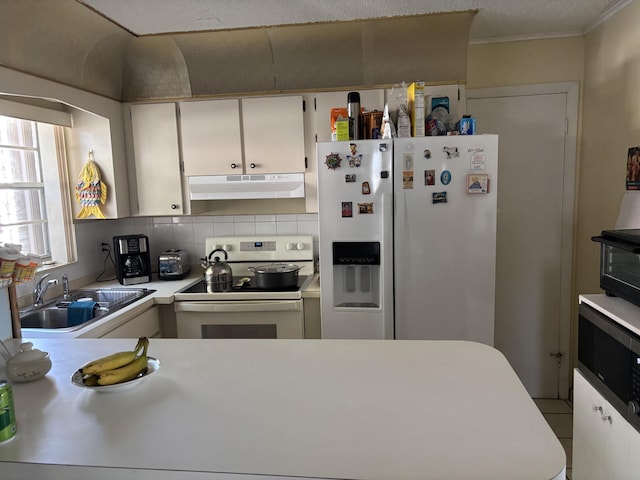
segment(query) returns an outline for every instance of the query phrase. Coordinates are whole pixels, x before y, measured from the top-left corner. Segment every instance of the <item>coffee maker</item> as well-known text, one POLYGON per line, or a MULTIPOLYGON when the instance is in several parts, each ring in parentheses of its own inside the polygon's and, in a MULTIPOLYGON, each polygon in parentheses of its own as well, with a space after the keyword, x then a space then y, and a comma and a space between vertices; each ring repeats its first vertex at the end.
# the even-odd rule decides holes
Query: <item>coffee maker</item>
POLYGON ((141 234, 134 234, 122 236, 114 236, 113 240, 115 255, 115 262, 117 279, 121 285, 129 285, 143 283, 151 281, 151 268, 148 237, 141 234))

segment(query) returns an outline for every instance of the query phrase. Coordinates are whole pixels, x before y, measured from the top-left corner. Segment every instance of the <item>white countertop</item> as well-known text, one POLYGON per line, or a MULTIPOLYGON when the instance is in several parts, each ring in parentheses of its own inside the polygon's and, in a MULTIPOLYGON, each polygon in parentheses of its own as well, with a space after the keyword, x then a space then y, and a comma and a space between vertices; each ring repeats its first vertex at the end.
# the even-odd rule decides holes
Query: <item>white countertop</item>
POLYGON ((157 290, 149 295, 111 314, 100 318, 76 330, 71 331, 63 330, 48 330, 44 332, 37 329, 22 329, 22 335, 35 338, 57 336, 68 338, 98 337, 145 311, 157 304, 172 304, 174 300, 174 292, 195 282, 202 278, 202 271, 193 272, 189 276, 181 280, 174 280, 166 281, 157 279, 150 282, 125 286, 121 285, 117 280, 98 282, 86 285, 80 288, 143 288, 157 290))
POLYGON ((640 308, 628 301, 618 297, 607 296, 606 294, 591 294, 589 295, 579 295, 579 302, 589 305, 621 325, 635 333, 636 335, 640 335, 640 308))
POLYGON ((96 479, 254 478, 258 474, 263 479, 291 477, 339 479, 564 479, 565 451, 501 353, 485 345, 458 341, 297 340, 200 340, 152 339, 149 354, 161 360, 160 370, 135 389, 103 394, 72 386, 69 376, 89 359, 132 347, 131 339, 33 339, 34 347, 50 352, 54 366, 46 379, 13 386, 18 425, 17 438, 0 447, 1 478, 96 479))
MULTIPOLYGON (((142 288, 157 290, 151 294, 113 313, 88 324, 82 328, 72 331, 50 330, 43 332, 37 329, 23 329, 23 336, 29 336, 35 338, 58 336, 62 336, 66 338, 98 337, 135 317, 157 304, 173 304, 175 292, 200 280, 203 276, 202 269, 192 269, 191 275, 181 280, 175 280, 165 281, 156 279, 150 282, 135 285, 123 286, 116 280, 104 282, 97 282, 81 288, 142 288)), ((303 293, 301 298, 319 298, 319 277, 317 273, 303 293)))

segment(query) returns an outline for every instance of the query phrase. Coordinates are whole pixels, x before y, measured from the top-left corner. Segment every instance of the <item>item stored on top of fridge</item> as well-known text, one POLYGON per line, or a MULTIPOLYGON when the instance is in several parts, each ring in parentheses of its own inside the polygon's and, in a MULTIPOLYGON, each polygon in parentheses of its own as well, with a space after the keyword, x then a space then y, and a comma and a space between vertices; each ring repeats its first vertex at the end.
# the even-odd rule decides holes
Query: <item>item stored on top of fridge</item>
POLYGON ((357 140, 361 138, 361 130, 360 126, 361 122, 361 115, 360 96, 358 92, 349 92, 347 99, 347 106, 349 122, 349 140, 357 140))
POLYGON ((476 131, 476 119, 471 117, 470 115, 464 115, 460 121, 458 130, 461 135, 475 135, 476 131))
POLYGON ((408 112, 410 115, 412 130, 412 136, 417 137, 425 136, 425 83, 421 81, 411 83, 407 88, 407 92, 408 112))
POLYGON ((389 112, 388 103, 385 103, 383 114, 382 123, 382 134, 381 138, 386 139, 390 139, 395 137, 395 131, 394 126, 390 118, 389 112))
POLYGON ((349 125, 348 112, 347 108, 340 107, 342 108, 331 108, 331 141, 344 141, 349 140, 349 125))
POLYGON ((376 110, 373 111, 362 113, 363 119, 364 139, 375 139, 382 138, 382 128, 383 112, 376 110))
POLYGON ((398 110, 397 131, 397 137, 402 138, 411 137, 411 121, 408 113, 405 106, 401 105, 398 110))
POLYGON ((409 113, 409 108, 407 94, 407 84, 403 81, 402 83, 394 85, 391 91, 391 96, 395 99, 398 106, 396 117, 397 117, 396 124, 396 136, 399 138, 411 137, 411 121, 409 113))

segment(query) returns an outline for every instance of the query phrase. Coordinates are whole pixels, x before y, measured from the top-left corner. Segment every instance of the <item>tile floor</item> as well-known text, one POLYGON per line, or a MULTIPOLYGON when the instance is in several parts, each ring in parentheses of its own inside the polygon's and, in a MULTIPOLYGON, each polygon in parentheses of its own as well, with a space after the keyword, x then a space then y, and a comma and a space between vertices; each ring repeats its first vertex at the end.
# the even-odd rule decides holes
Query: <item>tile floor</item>
POLYGON ((534 399, 534 401, 563 446, 565 450, 567 459, 567 479, 571 480, 572 452, 572 408, 571 403, 565 400, 549 399, 534 399))

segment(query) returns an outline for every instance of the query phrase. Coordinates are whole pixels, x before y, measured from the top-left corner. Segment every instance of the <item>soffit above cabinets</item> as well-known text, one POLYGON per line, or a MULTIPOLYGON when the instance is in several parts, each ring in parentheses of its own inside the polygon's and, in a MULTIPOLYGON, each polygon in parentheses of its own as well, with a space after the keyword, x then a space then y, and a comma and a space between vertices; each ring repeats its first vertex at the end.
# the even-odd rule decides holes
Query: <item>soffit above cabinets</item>
POLYGON ((376 87, 417 80, 438 84, 462 83, 466 81, 467 50, 470 40, 518 35, 578 34, 603 15, 626 4, 631 0, 529 0, 430 0, 422 2, 390 2, 386 0, 293 1, 289 0, 60 0, 53 2, 21 0, 0 4, 0 41, 9 48, 0 49, 0 65, 121 101, 163 100, 228 95, 279 93, 286 91, 376 87), (159 21, 168 19, 174 27, 169 30, 159 21), (178 12, 167 10, 178 6, 178 12))

